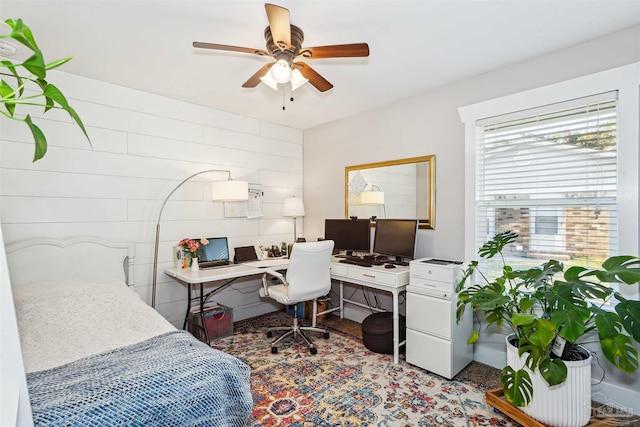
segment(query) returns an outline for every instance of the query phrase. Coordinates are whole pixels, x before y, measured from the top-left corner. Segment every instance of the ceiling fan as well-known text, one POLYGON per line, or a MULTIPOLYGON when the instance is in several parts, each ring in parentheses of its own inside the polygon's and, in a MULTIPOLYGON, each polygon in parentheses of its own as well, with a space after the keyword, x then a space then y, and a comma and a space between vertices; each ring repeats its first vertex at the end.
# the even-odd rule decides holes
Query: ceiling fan
POLYGON ((265 4, 269 25, 264 32, 266 43, 266 50, 210 43, 202 42, 193 42, 193 47, 198 48, 239 52, 272 57, 276 60, 265 65, 246 81, 241 87, 250 88, 255 87, 262 81, 274 90, 278 90, 278 83, 292 82, 292 91, 309 81, 320 93, 330 89, 334 86, 304 62, 293 62, 299 58, 315 59, 346 57, 369 57, 369 48, 367 43, 362 43, 335 45, 303 48, 304 32, 298 27, 290 24, 290 17, 288 9, 272 4, 265 4))

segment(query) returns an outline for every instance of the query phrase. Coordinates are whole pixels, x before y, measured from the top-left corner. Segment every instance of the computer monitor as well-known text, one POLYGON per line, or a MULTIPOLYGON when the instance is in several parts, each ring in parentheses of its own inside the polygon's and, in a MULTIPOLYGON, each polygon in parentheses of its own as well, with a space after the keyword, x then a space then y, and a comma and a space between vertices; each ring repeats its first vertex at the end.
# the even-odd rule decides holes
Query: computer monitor
POLYGON ((369 219, 325 219, 325 225, 324 240, 334 240, 334 251, 346 250, 348 255, 352 255, 352 251, 360 251, 370 253, 370 239, 371 227, 369 219))
POLYGON ((409 219, 377 219, 376 224, 375 231, 373 253, 389 256, 395 256, 397 262, 401 262, 402 258, 409 259, 414 259, 415 243, 417 232, 418 221, 409 219))

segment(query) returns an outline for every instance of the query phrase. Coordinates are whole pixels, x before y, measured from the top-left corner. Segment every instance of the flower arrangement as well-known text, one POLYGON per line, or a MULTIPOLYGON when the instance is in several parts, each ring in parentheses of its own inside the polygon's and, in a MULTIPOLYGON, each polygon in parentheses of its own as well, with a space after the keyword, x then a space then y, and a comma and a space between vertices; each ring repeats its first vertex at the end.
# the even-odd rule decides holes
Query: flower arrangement
POLYGON ((197 258, 197 251, 201 245, 206 245, 210 242, 206 238, 202 238, 198 241, 193 240, 189 238, 185 238, 180 241, 178 245, 184 249, 186 258, 197 258))

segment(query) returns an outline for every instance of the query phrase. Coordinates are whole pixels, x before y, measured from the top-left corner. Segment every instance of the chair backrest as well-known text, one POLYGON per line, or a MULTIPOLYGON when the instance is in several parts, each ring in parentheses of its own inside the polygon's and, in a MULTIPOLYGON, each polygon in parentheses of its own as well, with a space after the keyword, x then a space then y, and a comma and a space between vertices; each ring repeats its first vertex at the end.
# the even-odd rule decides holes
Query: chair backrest
POLYGON ((314 299, 328 294, 331 288, 330 269, 330 262, 334 245, 334 241, 329 240, 316 242, 294 243, 287 270, 286 279, 289 285, 287 292, 290 300, 299 302, 314 299))

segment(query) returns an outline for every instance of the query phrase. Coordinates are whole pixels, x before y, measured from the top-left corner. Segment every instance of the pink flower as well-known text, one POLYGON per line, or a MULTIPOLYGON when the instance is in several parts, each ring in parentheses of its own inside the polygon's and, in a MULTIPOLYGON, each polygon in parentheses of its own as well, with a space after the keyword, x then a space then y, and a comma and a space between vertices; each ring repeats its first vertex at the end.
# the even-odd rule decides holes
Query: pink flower
POLYGON ((188 257, 193 258, 197 257, 197 251, 201 244, 203 245, 208 244, 207 239, 203 239, 199 242, 193 240, 189 238, 185 238, 180 241, 178 245, 185 249, 185 256, 188 257), (205 241, 206 243, 202 242, 205 241))

